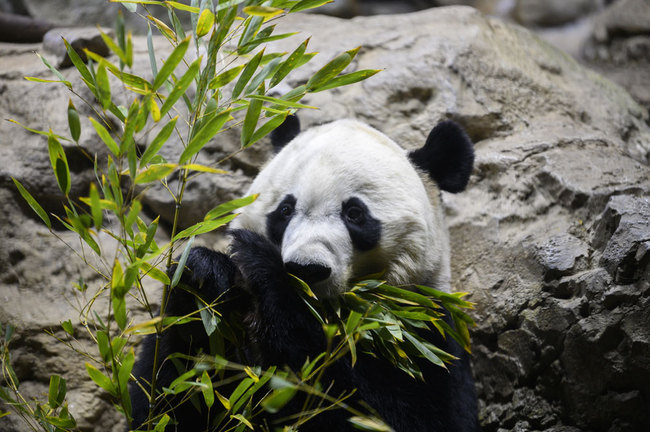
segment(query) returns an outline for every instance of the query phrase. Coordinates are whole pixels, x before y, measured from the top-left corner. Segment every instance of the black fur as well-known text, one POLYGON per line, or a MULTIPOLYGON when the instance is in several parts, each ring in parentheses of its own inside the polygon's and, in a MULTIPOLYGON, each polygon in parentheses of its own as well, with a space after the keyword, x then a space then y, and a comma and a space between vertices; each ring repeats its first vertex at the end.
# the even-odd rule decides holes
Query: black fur
POLYGON ((284 197, 273 212, 270 212, 266 217, 266 222, 267 234, 272 241, 279 246, 282 244, 282 239, 285 231, 293 215, 296 203, 296 198, 290 194, 284 197))
POLYGON ((463 129, 453 121, 449 120, 440 123, 431 131, 424 146, 410 153, 409 157, 414 165, 426 172, 438 185, 440 189, 453 193, 457 193, 463 191, 467 185, 473 167, 474 157, 473 144, 463 129))
POLYGON ((278 152, 287 144, 300 133, 300 123, 298 117, 294 115, 289 115, 281 125, 271 132, 271 142, 275 152, 278 152))
POLYGON ((357 197, 353 197, 343 202, 342 206, 341 217, 344 222, 349 233, 354 247, 361 251, 368 251, 376 247, 380 240, 382 231, 381 222, 373 217, 365 203, 357 197))
MULTIPOLYGON (((183 279, 208 300, 228 293, 231 286, 242 292, 246 302, 237 302, 238 295, 231 295, 221 309, 232 307, 246 310, 250 317, 247 329, 248 340, 238 361, 264 366, 285 365, 298 371, 307 358, 313 358, 326 349, 326 340, 321 326, 296 293, 284 268, 279 247, 254 232, 234 229, 231 248, 232 258, 203 248, 192 249, 183 279)), ((432 331, 432 342, 462 359, 450 366, 448 371, 424 361, 419 365, 427 382, 416 381, 383 360, 361 353, 354 368, 346 357, 327 369, 324 386, 331 384, 330 394, 334 396, 356 389, 356 394, 346 402, 364 411, 362 401, 374 409, 397 431, 420 432, 445 431, 474 432, 479 430, 476 415, 476 398, 467 356, 456 343, 443 340, 437 333, 432 331)), ((194 353, 207 350, 204 329, 184 326, 173 328, 163 334, 161 358, 176 351, 194 353)), ((301 432, 320 431, 356 431, 347 420, 349 414, 338 408, 317 416, 300 428, 301 432)), ((173 412, 178 432, 204 430, 208 419, 198 413, 189 402, 173 412)), ((144 342, 135 375, 141 379, 150 380, 153 353, 151 336, 144 342)), ((185 291, 173 290, 168 313, 176 314, 195 307, 195 300, 185 291)), ((132 396, 135 428, 147 417, 148 402, 134 386, 132 396)), ((161 386, 168 385, 177 375, 170 363, 165 361, 158 380, 161 386)), ((268 417, 270 422, 300 408, 303 400, 297 397, 278 416, 268 417)))

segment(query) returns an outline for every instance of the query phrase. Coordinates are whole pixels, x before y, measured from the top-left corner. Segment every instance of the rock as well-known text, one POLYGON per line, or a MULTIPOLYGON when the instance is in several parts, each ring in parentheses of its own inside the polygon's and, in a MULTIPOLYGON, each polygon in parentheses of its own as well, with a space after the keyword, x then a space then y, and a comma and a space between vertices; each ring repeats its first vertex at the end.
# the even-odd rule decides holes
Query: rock
MULTIPOLYGON (((619 86, 586 68, 526 30, 485 16, 468 7, 451 7, 398 16, 381 16, 346 20, 306 14, 279 20, 276 32, 301 31, 300 36, 274 44, 268 51, 290 51, 311 35, 310 50, 321 54, 287 78, 294 84, 302 83, 344 47, 364 46, 348 70, 383 67, 384 71, 361 84, 307 96, 304 102, 322 109, 299 111, 304 126, 348 116, 367 121, 410 149, 422 145, 430 128, 440 119, 453 118, 465 127, 476 144, 476 164, 468 190, 460 195, 443 194, 452 242, 454 287, 474 300, 473 360, 484 430, 585 431, 634 431, 650 429, 650 414, 646 408, 650 383, 650 302, 648 207, 650 192, 650 132, 648 111, 619 86)), ((9 122, 1 122, 0 143, 0 238, 6 247, 0 249, 0 321, 18 324, 14 358, 25 387, 37 395, 46 390, 48 370, 35 370, 38 361, 67 377, 73 413, 87 429, 101 422, 103 429, 118 428, 106 402, 87 380, 75 354, 43 335, 43 328, 57 328, 61 321, 71 319, 79 335, 83 333, 76 307, 95 293, 103 284, 73 252, 51 235, 21 200, 9 177, 16 177, 52 211, 60 215, 63 198, 53 179, 45 140, 9 122), (81 280, 89 286, 87 294, 79 293, 70 283, 81 280)), ((28 83, 21 76, 51 77, 50 71, 29 50, 40 46, 8 46, 0 44, 0 116, 34 128, 66 133, 65 109, 71 94, 62 86, 28 83)), ((218 165, 231 173, 227 176, 199 176, 189 189, 181 224, 190 224, 222 200, 240 195, 272 150, 263 141, 218 165)), ((73 98, 83 115, 81 145, 65 147, 71 161, 76 153, 73 197, 83 194, 95 176, 83 153, 104 155, 86 118, 93 109, 73 98)), ((214 166, 239 147, 239 137, 232 130, 207 145, 199 162, 214 166)), ((174 200, 160 188, 141 190, 148 211, 169 220, 174 200)), ((145 37, 134 37, 135 72, 148 76, 150 70, 145 37)), ((171 162, 183 150, 176 140, 163 150, 171 162)), ((160 37, 153 40, 160 59, 169 53, 169 45, 160 37)), ((62 72, 77 90, 83 87, 70 68, 62 72)), ((218 237, 202 236, 196 240, 212 247, 218 237)), ((74 237, 58 230, 54 232, 69 244, 75 244, 74 237)), ((115 250, 108 235, 100 241, 106 250, 115 250)), ((152 134, 138 137, 140 146, 150 142, 152 134)), ((157 300, 156 282, 146 287, 157 300)), ((161 243, 167 234, 162 222, 159 232, 161 243)), ((105 310, 107 303, 97 302, 96 309, 105 310)))
POLYGON ((601 0, 516 0, 516 4, 514 10, 514 18, 520 23, 526 26, 555 26, 564 24, 581 18, 597 9, 601 3, 601 0))
POLYGON ((596 17, 590 38, 585 42, 582 51, 582 55, 589 65, 612 79, 624 87, 640 102, 650 109, 650 76, 647 72, 650 67, 650 3, 644 0, 621 0, 613 3, 596 17))
POLYGON ((36 19, 26 16, 9 13, 0 12, 0 42, 29 43, 40 42, 45 34, 55 26, 51 23, 43 20, 36 19))
MULTIPOLYGON (((103 57, 109 55, 110 51, 105 42, 104 42, 98 29, 94 27, 77 27, 75 28, 58 28, 47 32, 43 38, 43 49, 57 57, 57 64, 59 68, 65 68, 73 65, 67 54, 67 50, 63 40, 64 39, 68 42, 85 63, 87 59, 84 49, 88 50, 103 57)), ((101 29, 105 33, 114 39, 114 31, 107 29, 101 29)))

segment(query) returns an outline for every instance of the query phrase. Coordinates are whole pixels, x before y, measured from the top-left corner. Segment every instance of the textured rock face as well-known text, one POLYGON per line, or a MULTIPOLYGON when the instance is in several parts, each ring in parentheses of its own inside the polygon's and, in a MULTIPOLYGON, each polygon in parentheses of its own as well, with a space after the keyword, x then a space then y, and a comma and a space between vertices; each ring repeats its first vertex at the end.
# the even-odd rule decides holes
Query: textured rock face
MULTIPOLYGON (((300 31, 303 39, 311 35, 310 49, 322 53, 304 69, 289 78, 300 83, 343 47, 364 46, 351 68, 385 68, 383 72, 357 86, 312 95, 304 102, 321 107, 320 111, 301 111, 299 115, 306 125, 347 117, 361 118, 409 148, 421 145, 431 127, 442 118, 453 118, 464 126, 476 143, 477 163, 467 192, 444 196, 451 231, 454 288, 470 293, 478 326, 473 332, 474 367, 481 404, 481 420, 485 431, 636 431, 650 429, 650 325, 650 186, 648 114, 624 90, 583 67, 523 29, 485 18, 468 7, 436 9, 415 14, 343 20, 314 16, 291 17, 278 23, 279 31, 300 31)), ((21 203, 8 176, 15 176, 54 211, 59 211, 60 196, 50 172, 45 141, 5 121, 0 126, 0 203, 0 237, 5 247, 0 250, 0 321, 15 321, 20 332, 14 355, 20 377, 36 393, 45 391, 49 373, 65 374, 74 405, 71 409, 86 430, 121 429, 107 415, 109 405, 85 380, 82 360, 41 332, 67 319, 78 322, 71 282, 83 277, 87 284, 97 284, 83 264, 34 220, 30 209, 21 203)), ((40 129, 64 129, 68 94, 63 88, 26 83, 22 75, 48 76, 41 63, 27 52, 36 47, 0 47, 0 110, 0 115, 40 129)), ((224 167, 233 173, 226 179, 198 178, 185 208, 187 225, 221 200, 239 195, 270 151, 262 145, 229 159, 224 167)), ((237 148, 239 139, 233 133, 208 146, 202 163, 212 163, 237 148)), ((147 205, 164 216, 172 208, 162 192, 147 191, 147 205)), ((81 194, 92 179, 92 169, 80 162, 73 176, 81 194)), ((93 153, 97 149, 96 139, 85 126, 81 144, 93 153)), ((135 67, 148 71, 144 40, 135 41, 143 58, 135 67)), ((302 38, 274 46, 275 50, 290 51, 302 38)), ((169 155, 178 154, 179 148, 169 148, 169 155)))

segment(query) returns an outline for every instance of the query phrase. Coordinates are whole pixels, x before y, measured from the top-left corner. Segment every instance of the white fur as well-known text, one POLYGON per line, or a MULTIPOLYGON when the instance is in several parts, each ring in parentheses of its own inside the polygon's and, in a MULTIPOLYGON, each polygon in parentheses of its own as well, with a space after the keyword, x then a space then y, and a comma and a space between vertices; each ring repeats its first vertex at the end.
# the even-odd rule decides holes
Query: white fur
POLYGON ((321 264, 333 269, 330 278, 312 287, 317 294, 332 295, 348 290, 349 280, 384 271, 383 279, 392 284, 427 284, 442 290, 449 290, 449 253, 448 236, 441 208, 438 189, 431 182, 422 178, 409 161, 405 150, 380 132, 362 123, 351 120, 342 120, 307 130, 296 137, 260 172, 249 189, 248 194, 259 193, 257 201, 243 209, 240 215, 233 222, 232 227, 247 229, 266 236, 266 215, 274 210, 287 194, 293 194, 297 200, 295 212, 284 234, 282 245, 282 257, 285 262, 293 261, 302 264, 321 264), (367 205, 373 217, 381 221, 382 233, 378 247, 368 252, 361 252, 354 249, 347 230, 340 216, 342 203, 352 197, 357 197, 367 205))

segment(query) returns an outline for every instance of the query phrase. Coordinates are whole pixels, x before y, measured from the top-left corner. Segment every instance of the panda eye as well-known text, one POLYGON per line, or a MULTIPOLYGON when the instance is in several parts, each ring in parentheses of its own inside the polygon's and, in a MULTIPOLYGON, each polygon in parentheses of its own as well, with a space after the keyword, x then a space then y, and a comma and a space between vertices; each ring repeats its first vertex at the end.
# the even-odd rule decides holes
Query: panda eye
POLYGON ((365 219, 364 216, 364 210, 357 206, 351 206, 346 210, 345 215, 347 221, 354 224, 359 224, 363 223, 365 219))
POLYGON ((285 218, 291 217, 294 211, 294 207, 293 205, 289 203, 285 203, 280 207, 279 212, 282 217, 285 218))

